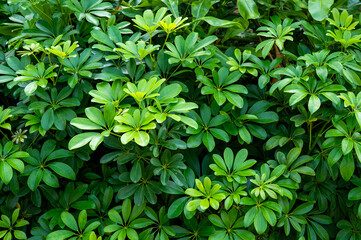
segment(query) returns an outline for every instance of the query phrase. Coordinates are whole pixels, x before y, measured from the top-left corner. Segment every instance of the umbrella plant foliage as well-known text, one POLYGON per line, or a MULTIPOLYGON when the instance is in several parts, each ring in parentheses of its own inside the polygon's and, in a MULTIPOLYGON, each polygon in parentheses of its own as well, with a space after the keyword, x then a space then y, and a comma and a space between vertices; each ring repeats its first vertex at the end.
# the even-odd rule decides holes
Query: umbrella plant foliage
POLYGON ((361 50, 360 1, 324 0, 273 1, 269 0, 156 0, 48 0, 14 0, 0 2, 0 239, 61 240, 167 240, 171 239, 216 240, 285 240, 290 239, 307 240, 342 240, 361 239, 361 50))

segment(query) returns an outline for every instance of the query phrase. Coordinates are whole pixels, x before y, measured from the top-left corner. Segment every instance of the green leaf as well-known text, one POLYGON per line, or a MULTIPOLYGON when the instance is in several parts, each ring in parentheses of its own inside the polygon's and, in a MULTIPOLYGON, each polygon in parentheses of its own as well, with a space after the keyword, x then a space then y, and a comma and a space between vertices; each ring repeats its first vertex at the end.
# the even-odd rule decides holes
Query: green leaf
POLYGON ((54 123, 54 112, 52 108, 49 108, 44 114, 41 119, 41 125, 44 130, 49 130, 54 123))
POLYGON ((172 84, 167 86, 166 86, 160 91, 160 95, 158 97, 159 100, 162 101, 177 97, 182 90, 182 87, 178 84, 172 84))
POLYGON ((227 237, 227 233, 224 231, 218 231, 213 234, 214 235, 209 236, 208 240, 212 240, 225 239, 231 239, 227 237))
POLYGON ((225 228, 226 227, 223 222, 221 218, 218 216, 214 214, 210 215, 209 214, 208 218, 211 223, 216 226, 221 228, 225 228))
POLYGON ((230 139, 228 135, 225 130, 214 128, 210 128, 210 132, 214 137, 223 141, 228 142, 230 139))
POLYGON ((0 162, 0 176, 2 181, 6 184, 8 184, 11 180, 13 176, 13 171, 11 167, 7 162, 1 161, 0 162))
POLYGON ((328 240, 329 238, 328 232, 322 227, 323 226, 313 221, 312 221, 310 222, 313 227, 313 228, 317 234, 320 238, 321 239, 323 239, 328 240))
POLYGON ((56 176, 47 169, 44 169, 43 176, 43 180, 46 185, 56 188, 59 187, 59 182, 56 176))
POLYGON ((201 200, 199 199, 195 199, 197 200, 193 200, 189 202, 188 203, 186 206, 187 211, 190 211, 191 212, 196 210, 200 205, 201 200))
MULTIPOLYGON (((145 218, 140 218, 136 219, 132 222, 130 226, 137 229, 143 229, 149 226, 150 225, 154 224, 154 220, 149 219, 145 218)), ((163 214, 162 216, 164 216, 163 214)))
POLYGON ((45 238, 48 240, 63 240, 68 238, 76 234, 71 231, 65 230, 56 230, 58 231, 54 231, 48 234, 49 235, 45 238))
POLYGON ((85 113, 88 118, 95 123, 103 127, 107 126, 106 125, 103 115, 103 114, 98 108, 92 107, 90 107, 85 109, 85 113))
POLYGON ((202 139, 204 134, 202 133, 194 135, 193 135, 188 138, 187 143, 187 147, 189 148, 193 148, 197 147, 202 143, 202 139))
POLYGON ((78 219, 79 230, 83 230, 86 224, 87 220, 87 214, 86 210, 82 210, 79 214, 78 219))
POLYGON ((343 157, 343 158, 340 165, 340 172, 342 177, 345 181, 349 181, 353 174, 355 170, 355 166, 354 159, 352 155, 353 154, 348 154, 343 157))
POLYGON ((281 213, 282 209, 282 208, 278 203, 270 201, 266 201, 268 202, 264 202, 263 205, 268 208, 278 212, 281 213))
POLYGON ((72 214, 71 214, 68 212, 65 211, 61 213, 61 219, 64 223, 66 226, 75 231, 79 230, 78 229, 77 223, 75 219, 72 214))
POLYGON ((244 220, 244 225, 245 227, 249 227, 254 221, 256 215, 258 211, 258 208, 255 206, 250 209, 249 209, 245 215, 244 220))
POLYGON ((215 27, 224 28, 229 28, 233 27, 241 29, 244 29, 243 25, 240 24, 240 23, 233 21, 231 21, 220 19, 214 17, 206 16, 208 17, 199 18, 199 20, 203 20, 207 22, 210 25, 215 27))
POLYGON ((70 140, 68 144, 68 148, 71 150, 82 147, 83 146, 87 144, 92 140, 94 136, 98 135, 98 133, 94 132, 89 132, 87 133, 82 133, 75 136, 70 140))
POLYGON ((353 142, 353 140, 348 138, 344 138, 342 141, 341 147, 342 145, 342 151, 344 155, 345 155, 349 154, 352 150, 354 145, 353 142))
POLYGON ((202 199, 200 203, 200 207, 203 211, 204 210, 208 209, 210 204, 208 199, 202 199))
POLYGON ((187 197, 183 197, 176 200, 172 203, 168 209, 168 211, 167 215, 170 219, 178 217, 181 214, 184 209, 185 205, 187 202, 187 197))
POLYGON ((103 32, 99 30, 95 30, 91 31, 91 34, 93 38, 102 43, 103 43, 112 48, 112 49, 116 47, 115 45, 108 36, 108 35, 103 32))
POLYGON ((71 180, 75 180, 76 178, 75 172, 73 170, 70 166, 64 163, 60 162, 53 162, 48 165, 54 172, 63 177, 67 178, 71 180))
POLYGON ((102 128, 103 127, 86 118, 76 118, 72 120, 71 120, 70 124, 80 129, 85 130, 101 130, 102 128))
POLYGON ((102 134, 98 134, 94 136, 91 140, 89 144, 89 146, 94 152, 96 149, 99 145, 103 141, 104 137, 102 134))
POLYGON ((243 98, 239 95, 238 94, 226 91, 224 91, 224 94, 229 102, 231 102, 231 103, 239 108, 242 108, 244 104, 243 98))
POLYGON ((303 166, 299 167, 296 169, 294 171, 302 174, 311 176, 315 176, 315 171, 311 168, 307 166, 303 166))
POLYGON ((137 144, 141 146, 145 146, 148 145, 150 138, 149 134, 143 131, 139 131, 134 133, 134 139, 137 144))
POLYGON ((252 140, 252 136, 251 135, 245 126, 241 126, 243 127, 239 128, 238 133, 242 140, 249 144, 250 144, 252 140))
POLYGON ((129 199, 127 199, 123 202, 122 209, 122 216, 124 221, 127 222, 130 216, 132 208, 131 210, 131 203, 129 199))
POLYGON ((320 107, 321 106, 321 102, 317 95, 311 95, 311 96, 308 102, 308 107, 310 111, 311 114, 315 113, 320 107))
POLYGON ((18 218, 20 209, 15 209, 13 213, 12 214, 11 220, 12 224, 14 224, 18 218))
POLYGON ((191 5, 191 12, 193 17, 197 19, 200 18, 205 17, 209 11, 210 7, 211 9, 212 4, 211 0, 200 0, 198 1, 193 1, 191 5))
POLYGON ((113 209, 111 209, 108 213, 108 215, 111 221, 112 220, 114 222, 122 225, 123 223, 123 221, 121 217, 117 211, 113 209))
POLYGON ((47 161, 51 161, 51 160, 63 158, 68 157, 72 157, 73 155, 73 153, 67 150, 63 149, 57 149, 59 150, 55 150, 55 151, 50 153, 46 159, 47 161))
POLYGON ((26 233, 22 231, 18 230, 14 230, 14 237, 17 239, 27 239, 26 233))
POLYGON ((180 116, 181 120, 181 122, 182 122, 191 127, 195 129, 199 128, 198 127, 198 125, 196 121, 191 118, 184 116, 180 116))
POLYGON ((237 235, 241 237, 244 240, 255 240, 255 235, 254 237, 253 233, 246 230, 237 230, 235 231, 237 235))
POLYGON ((264 208, 260 208, 262 209, 262 213, 264 217, 271 226, 274 226, 276 223, 276 217, 275 213, 271 210, 265 207, 262 207, 264 208))
POLYGON ((265 58, 266 58, 266 57, 269 53, 274 45, 275 41, 274 43, 274 40, 270 39, 268 40, 267 40, 261 43, 261 44, 264 43, 265 43, 263 48, 262 51, 262 57, 265 58))
POLYGON ((314 203, 308 202, 303 204, 302 204, 295 208, 292 213, 297 215, 301 215, 305 214, 309 212, 313 209, 314 203))
POLYGON ((188 196, 189 195, 193 197, 195 197, 204 196, 202 195, 204 194, 199 191, 195 189, 189 188, 188 189, 187 188, 185 192, 188 196))
POLYGON ((24 91, 26 95, 26 96, 30 96, 36 91, 38 86, 37 82, 34 81, 34 82, 29 83, 24 89, 24 91))
POLYGON ((334 0, 309 0, 308 3, 308 10, 313 18, 318 21, 320 21, 324 20, 327 16, 334 2, 334 0))
POLYGON ((250 19, 254 19, 259 18, 260 15, 258 11, 258 8, 254 0, 237 0, 237 5, 240 15, 247 20, 250 19))
POLYGON ((278 165, 272 172, 270 176, 270 177, 274 177, 277 178, 281 176, 284 172, 286 168, 286 165, 278 165))
POLYGON ((96 206, 94 202, 85 200, 80 200, 82 201, 78 201, 72 204, 72 207, 75 209, 79 210, 94 209, 96 208, 96 206))
POLYGON ((290 164, 292 164, 299 156, 302 150, 301 148, 292 148, 287 155, 287 162, 290 164))
POLYGON ((138 234, 134 229, 130 228, 128 228, 127 231, 127 237, 131 240, 138 240, 139 238, 138 234))
POLYGON ((27 183, 29 187, 32 191, 36 191, 34 190, 39 186, 40 182, 42 179, 44 174, 42 169, 38 168, 38 169, 33 170, 30 175, 27 181, 27 183))
POLYGON ((308 94, 307 92, 298 92, 294 94, 290 97, 289 102, 289 104, 292 106, 304 99, 308 94))
POLYGON ((213 137, 211 133, 207 131, 207 132, 204 133, 202 140, 204 144, 207 148, 209 152, 212 152, 215 146, 215 142, 213 137))
POLYGON ((50 103, 39 101, 35 102, 34 102, 29 105, 29 110, 38 110, 45 109, 49 104, 50 103))
POLYGON ((262 213, 262 208, 259 208, 255 217, 254 221, 254 225, 256 230, 258 234, 261 234, 265 232, 268 226, 267 222, 262 213))
POLYGON ((359 187, 352 189, 348 194, 348 199, 351 200, 355 201, 360 200, 361 200, 361 187, 359 187))
POLYGON ((178 18, 179 17, 178 6, 178 0, 161 0, 168 8, 171 12, 175 18, 178 18))

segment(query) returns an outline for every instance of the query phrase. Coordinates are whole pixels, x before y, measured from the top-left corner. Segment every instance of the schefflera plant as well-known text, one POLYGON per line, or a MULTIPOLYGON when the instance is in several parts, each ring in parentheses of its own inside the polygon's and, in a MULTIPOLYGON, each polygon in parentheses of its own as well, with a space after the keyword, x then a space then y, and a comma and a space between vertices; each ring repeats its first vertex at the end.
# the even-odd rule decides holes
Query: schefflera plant
POLYGON ((196 198, 187 203, 186 208, 190 212, 194 211, 198 208, 202 211, 204 211, 209 208, 210 205, 213 209, 218 210, 219 206, 219 203, 226 197, 224 193, 220 193, 219 191, 221 187, 222 186, 218 184, 214 184, 212 187, 212 182, 209 177, 205 177, 203 181, 203 183, 198 179, 195 180, 196 185, 198 189, 198 190, 191 188, 186 189, 185 193, 191 197, 196 198))
POLYGON ((9 184, 14 174, 14 170, 16 170, 21 173, 24 171, 25 163, 19 159, 29 157, 28 153, 19 149, 19 146, 13 144, 13 142, 7 142, 7 143, 3 145, 0 142, 0 178, 5 184, 9 184))
POLYGON ((133 141, 140 146, 144 147, 148 145, 150 140, 149 131, 156 128, 157 123, 161 123, 170 118, 178 122, 180 121, 193 128, 197 128, 198 124, 194 119, 184 115, 191 110, 197 108, 197 104, 189 102, 185 102, 183 98, 178 97, 182 90, 181 86, 175 83, 161 87, 165 82, 166 79, 160 79, 156 76, 153 76, 148 79, 141 79, 137 84, 130 82, 121 86, 120 81, 115 81, 111 87, 109 84, 98 84, 98 90, 93 90, 89 93, 94 97, 92 101, 102 104, 104 104, 103 111, 99 108, 93 107, 86 108, 85 113, 88 118, 76 118, 71 121, 71 125, 83 130, 102 130, 102 133, 94 132, 87 132, 76 135, 69 141, 69 148, 74 149, 79 148, 89 143, 90 148, 94 150, 103 142, 104 138, 112 135, 120 137, 122 143, 126 144, 133 141), (138 106, 137 107, 123 102, 127 98, 128 102, 132 98, 138 106))
POLYGON ((258 162, 254 159, 246 160, 248 156, 248 149, 242 149, 237 153, 235 157, 233 152, 229 147, 224 150, 223 158, 217 154, 213 154, 213 159, 215 163, 210 164, 209 167, 213 170, 215 175, 227 180, 226 181, 230 184, 225 183, 221 184, 222 190, 227 196, 227 197, 224 203, 227 210, 231 208, 234 203, 239 204, 242 196, 247 196, 247 192, 242 190, 246 189, 247 177, 256 175, 256 173, 253 169, 249 169, 258 162))
POLYGON ((358 1, 311 0, 307 1, 274 1, 270 4, 253 0, 221 1, 202 0, 194 1, 119 1, 89 0, 39 1, 11 1, 0 5, 0 85, 0 103, 6 106, 0 108, 0 238, 95 240, 135 239, 150 240, 186 239, 203 240, 275 239, 348 240, 360 238, 361 184, 359 179, 361 152, 360 130, 361 124, 361 61, 358 1), (271 15, 280 8, 283 14, 271 15))
POLYGON ((226 177, 227 181, 230 182, 235 181, 244 185, 247 181, 247 176, 252 176, 256 174, 254 170, 250 169, 253 165, 257 163, 257 161, 253 159, 247 161, 248 153, 247 149, 241 149, 234 158, 234 153, 229 147, 224 150, 223 158, 217 154, 213 154, 213 159, 216 164, 210 164, 210 168, 214 171, 216 176, 222 176, 226 177))
POLYGON ((115 117, 115 120, 122 124, 114 126, 114 132, 119 133, 123 133, 121 136, 121 140, 123 144, 127 144, 129 142, 134 139, 134 140, 138 145, 143 146, 148 145, 150 138, 149 134, 145 131, 157 128, 156 125, 153 121, 154 117, 147 109, 143 109, 141 112, 138 108, 133 111, 130 111, 125 113, 120 116, 115 117))

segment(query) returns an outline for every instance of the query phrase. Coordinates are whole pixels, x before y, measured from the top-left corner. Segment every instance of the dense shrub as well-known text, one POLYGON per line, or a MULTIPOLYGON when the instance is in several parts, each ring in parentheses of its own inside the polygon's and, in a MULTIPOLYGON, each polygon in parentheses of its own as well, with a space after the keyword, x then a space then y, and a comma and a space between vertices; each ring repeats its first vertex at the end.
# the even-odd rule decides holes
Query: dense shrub
POLYGON ((237 0, 138 0, 134 1, 80 0, 9 0, 0 4, 0 134, 0 239, 60 240, 65 239, 99 240, 104 239, 158 240, 175 239, 244 239, 323 239, 361 239, 361 181, 360 175, 361 147, 361 29, 358 19, 361 2, 356 0, 237 0))

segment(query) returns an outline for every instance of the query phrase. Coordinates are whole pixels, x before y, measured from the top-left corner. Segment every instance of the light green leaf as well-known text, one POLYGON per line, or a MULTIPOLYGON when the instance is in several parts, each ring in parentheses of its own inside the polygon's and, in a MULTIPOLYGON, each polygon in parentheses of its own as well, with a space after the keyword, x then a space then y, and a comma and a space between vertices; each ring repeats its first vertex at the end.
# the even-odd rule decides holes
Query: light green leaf
POLYGON ((83 146, 87 144, 91 141, 94 136, 98 135, 98 133, 94 132, 90 132, 86 133, 82 133, 75 136, 69 141, 68 148, 71 150, 82 147, 83 146))
POLYGON ((192 16, 196 18, 196 19, 201 18, 206 16, 209 11, 209 10, 212 5, 212 4, 211 0, 198 0, 200 1, 196 1, 192 2, 191 9, 192 16))
POLYGON ((199 206, 201 201, 200 199, 195 199, 197 200, 193 200, 189 202, 188 203, 186 206, 187 211, 190 211, 191 212, 196 210, 199 206))
POLYGON ((103 127, 86 118, 76 118, 72 120, 71 120, 70 124, 80 129, 85 130, 101 130, 102 128, 103 127))
POLYGON ((161 0, 168 8, 171 12, 175 18, 178 18, 179 17, 178 6, 178 0, 161 0))
POLYGON ((334 0, 309 0, 308 3, 308 9, 311 15, 315 20, 320 21, 324 20, 327 16, 334 2, 334 0))
POLYGON ((13 171, 11 167, 7 162, 1 161, 0 162, 0 177, 2 181, 6 184, 8 184, 11 180, 13 176, 13 171))
POLYGON ((352 150, 354 145, 353 142, 353 140, 348 138, 343 138, 341 146, 342 146, 342 150, 344 155, 345 155, 349 154, 352 150))
POLYGON ((31 96, 33 92, 34 93, 35 92, 38 86, 36 81, 29 83, 24 89, 24 91, 26 95, 27 96, 31 96))
POLYGON ((321 102, 317 95, 311 95, 311 96, 308 102, 308 107, 311 114, 315 113, 320 107, 321 106, 321 102))
POLYGON ((258 11, 258 8, 254 0, 237 0, 237 5, 240 15, 247 20, 250 19, 254 19, 259 18, 260 15, 258 11))

